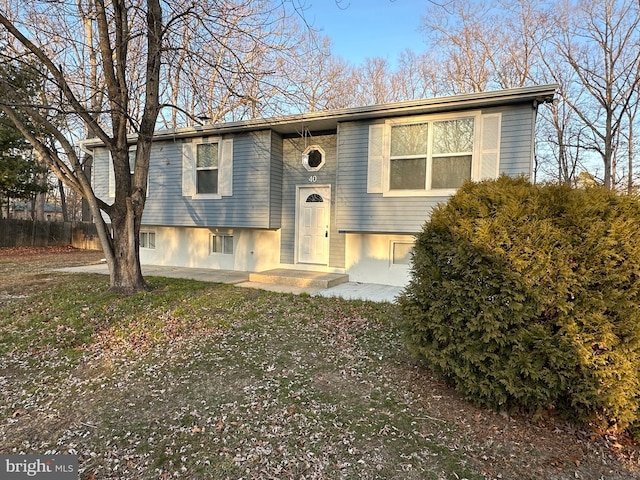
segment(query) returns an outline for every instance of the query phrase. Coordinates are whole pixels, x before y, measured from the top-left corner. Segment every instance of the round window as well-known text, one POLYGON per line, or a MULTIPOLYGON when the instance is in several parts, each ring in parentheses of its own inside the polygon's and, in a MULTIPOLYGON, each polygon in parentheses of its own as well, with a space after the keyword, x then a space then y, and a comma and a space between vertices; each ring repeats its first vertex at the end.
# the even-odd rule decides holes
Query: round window
POLYGON ((321 169, 325 162, 325 152, 321 147, 317 146, 311 146, 306 148, 303 154, 302 158, 302 162, 305 168, 309 171, 316 171, 321 169))

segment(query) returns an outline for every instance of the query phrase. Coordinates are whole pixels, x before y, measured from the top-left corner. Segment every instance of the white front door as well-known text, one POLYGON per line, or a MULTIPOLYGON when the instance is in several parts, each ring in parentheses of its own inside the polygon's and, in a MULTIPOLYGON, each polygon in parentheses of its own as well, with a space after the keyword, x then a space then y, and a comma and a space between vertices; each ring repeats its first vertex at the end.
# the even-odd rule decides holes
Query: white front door
POLYGON ((297 230, 298 252, 298 262, 305 263, 327 265, 329 257, 330 193, 330 187, 300 187, 298 193, 298 223, 297 230))

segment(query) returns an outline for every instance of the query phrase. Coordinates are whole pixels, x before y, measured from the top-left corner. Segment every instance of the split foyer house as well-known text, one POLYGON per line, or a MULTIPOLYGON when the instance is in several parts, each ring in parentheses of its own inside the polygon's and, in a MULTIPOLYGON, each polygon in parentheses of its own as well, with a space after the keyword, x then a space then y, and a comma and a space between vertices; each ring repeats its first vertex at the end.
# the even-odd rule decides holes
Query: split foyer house
MULTIPOLYGON (((140 233, 141 263, 255 272, 278 268, 346 273, 351 281, 403 286, 408 280, 410 254, 415 237, 436 204, 446 201, 466 179, 478 180, 507 175, 529 175, 532 171, 537 106, 552 100, 557 86, 548 85, 304 114, 161 131, 155 135, 150 164, 147 200, 140 233)), ((82 147, 94 153, 93 183, 97 196, 108 202, 114 194, 114 179, 109 153, 97 140, 87 140, 82 147)), ((135 158, 135 138, 131 138, 131 159, 135 158)))

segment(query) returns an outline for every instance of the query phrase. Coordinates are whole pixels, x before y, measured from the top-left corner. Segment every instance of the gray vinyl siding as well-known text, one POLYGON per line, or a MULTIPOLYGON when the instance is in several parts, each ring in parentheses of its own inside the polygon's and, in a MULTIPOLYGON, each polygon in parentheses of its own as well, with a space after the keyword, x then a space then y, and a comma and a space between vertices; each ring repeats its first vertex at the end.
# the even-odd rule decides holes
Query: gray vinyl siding
POLYGON ((501 149, 500 172, 510 176, 517 176, 522 174, 531 175, 532 171, 534 131, 535 126, 536 110, 529 104, 521 106, 517 106, 502 109, 501 149))
MULTIPOLYGON (((339 230, 344 232, 415 233, 420 230, 436 205, 448 201, 446 196, 385 197, 381 194, 367 194, 367 173, 369 125, 373 122, 345 122, 340 125, 337 199, 337 225, 339 230)), ((502 112, 501 135, 500 172, 510 175, 531 174, 532 140, 533 124, 535 116, 530 104, 487 110, 482 113, 502 112)))
POLYGON ((345 268, 346 236, 339 232, 337 221, 337 215, 338 159, 339 155, 337 141, 338 143, 339 133, 336 135, 326 137, 327 141, 326 145, 323 145, 327 156, 327 163, 324 168, 328 170, 327 174, 331 179, 331 192, 332 196, 331 201, 330 216, 330 241, 329 266, 336 268, 345 268))
MULTIPOLYGON (((227 138, 233 138, 233 196, 216 199, 195 198, 182 196, 182 172, 183 140, 155 142, 152 148, 149 175, 149 191, 142 222, 147 225, 216 227, 269 229, 278 227, 277 218, 271 215, 271 201, 277 200, 278 194, 272 195, 272 171, 271 135, 269 130, 239 134, 227 138), (277 225, 271 225, 275 219, 277 225)), ((107 154, 103 154, 104 149, 96 153, 94 172, 96 188, 104 199, 111 203, 114 199, 108 199, 109 166, 107 154)), ((275 185, 275 190, 279 189, 280 185, 275 185)))
POLYGON ((336 218, 336 176, 337 166, 336 135, 323 135, 309 138, 284 138, 283 143, 282 219, 281 242, 281 262, 285 264, 295 264, 296 209, 297 203, 296 195, 298 186, 331 185, 330 227, 330 240, 329 267, 344 268, 345 260, 345 236, 338 233, 336 218), (306 170, 302 163, 302 154, 307 145, 320 145, 325 152, 325 164, 319 171, 313 172, 306 170), (309 180, 313 175, 318 180, 311 184, 309 180))
POLYGON ((93 181, 93 187, 95 195, 100 199, 110 204, 113 201, 109 199, 109 163, 110 157, 107 148, 98 148, 93 151, 93 165, 92 169, 93 181))
POLYGON ((282 211, 282 193, 283 171, 283 147, 282 138, 276 133, 272 131, 270 143, 271 145, 270 188, 270 226, 275 229, 281 227, 282 211))
POLYGON ((304 173, 309 173, 300 165, 296 165, 295 158, 299 157, 297 146, 296 142, 289 139, 283 139, 282 143, 283 161, 282 194, 281 217, 281 246, 280 251, 281 263, 288 264, 295 264, 295 235, 296 229, 295 220, 296 198, 296 184, 302 182, 304 173))

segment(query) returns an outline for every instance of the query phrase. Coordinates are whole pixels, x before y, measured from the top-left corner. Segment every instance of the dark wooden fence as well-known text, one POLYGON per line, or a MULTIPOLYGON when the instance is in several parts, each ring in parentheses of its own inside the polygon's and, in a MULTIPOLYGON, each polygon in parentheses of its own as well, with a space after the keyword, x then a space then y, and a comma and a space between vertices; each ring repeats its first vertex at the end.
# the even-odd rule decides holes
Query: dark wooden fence
POLYGON ((95 224, 82 222, 59 222, 4 219, 0 219, 0 247, 28 246, 39 247, 65 245, 71 245, 76 248, 91 250, 101 250, 95 224))

